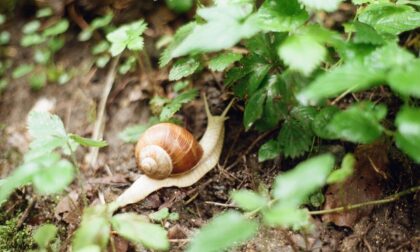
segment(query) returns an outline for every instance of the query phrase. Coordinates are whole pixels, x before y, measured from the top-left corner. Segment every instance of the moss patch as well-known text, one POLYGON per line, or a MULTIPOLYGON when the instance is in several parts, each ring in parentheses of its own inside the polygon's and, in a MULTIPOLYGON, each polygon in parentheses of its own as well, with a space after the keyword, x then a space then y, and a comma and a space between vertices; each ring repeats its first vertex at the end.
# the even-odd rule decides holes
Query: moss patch
POLYGON ((0 251, 5 252, 14 252, 27 251, 34 248, 34 242, 32 236, 32 232, 30 227, 23 225, 18 230, 17 225, 20 215, 6 221, 4 225, 0 225, 0 251))

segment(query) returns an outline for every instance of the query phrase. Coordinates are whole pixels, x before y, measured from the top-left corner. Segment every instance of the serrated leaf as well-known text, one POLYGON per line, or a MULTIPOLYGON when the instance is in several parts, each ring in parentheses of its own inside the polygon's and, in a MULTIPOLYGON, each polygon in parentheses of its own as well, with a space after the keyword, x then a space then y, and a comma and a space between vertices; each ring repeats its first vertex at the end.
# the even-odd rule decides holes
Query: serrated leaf
POLYGON ((113 57, 117 56, 123 52, 125 48, 135 51, 142 50, 143 48, 143 39, 141 36, 147 28, 147 24, 142 19, 128 24, 123 25, 119 27, 115 30, 107 34, 106 39, 111 43, 110 52, 113 57))
POLYGON ((308 76, 325 58, 327 52, 325 47, 321 44, 312 36, 307 34, 302 35, 293 35, 287 38, 285 42, 279 47, 278 53, 281 58, 291 69, 299 71, 308 76))
POLYGON ((408 96, 413 96, 420 99, 420 80, 419 76, 420 70, 420 60, 417 59, 409 63, 395 68, 394 67, 388 77, 389 86, 395 91, 401 94, 408 96))
POLYGON ((261 90, 261 91, 254 93, 250 98, 246 104, 244 114, 243 123, 246 130, 249 130, 252 126, 256 120, 257 120, 262 117, 263 111, 263 106, 265 102, 266 98, 266 93, 261 90))
POLYGON ((31 111, 28 116, 28 122, 27 120, 28 129, 29 133, 33 139, 38 139, 48 137, 66 138, 67 136, 63 123, 60 118, 56 115, 51 114, 46 112, 31 111))
POLYGON ((230 211, 215 217, 207 224, 202 227, 192 240, 187 250, 189 252, 216 252, 225 250, 246 241, 256 234, 258 225, 255 221, 246 218, 238 212, 230 211))
POLYGON ((175 83, 173 87, 174 92, 178 93, 179 92, 184 89, 188 87, 189 83, 188 81, 179 81, 175 83))
POLYGON ((414 29, 420 26, 420 12, 418 12, 413 8, 409 6, 405 5, 397 5, 390 3, 377 3, 368 5, 358 16, 358 20, 362 22, 370 25, 375 28, 379 32, 392 34, 396 35, 402 32, 414 29))
POLYGON ((69 24, 68 20, 64 19, 62 19, 56 23, 46 28, 43 32, 43 36, 49 37, 50 36, 56 36, 65 32, 69 28, 69 24))
POLYGON ((356 32, 356 34, 354 38, 354 42, 359 43, 366 43, 376 45, 381 45, 385 43, 385 42, 384 38, 380 35, 378 33, 373 27, 367 24, 361 22, 355 21, 353 24, 355 28, 356 32))
POLYGON ((371 68, 377 71, 385 70, 396 67, 405 65, 414 59, 414 55, 407 50, 401 47, 394 43, 390 43, 378 48, 366 57, 364 59, 364 64, 366 68, 371 68))
POLYGON ((241 208, 246 211, 253 211, 258 209, 262 209, 263 207, 267 206, 268 202, 268 200, 260 195, 253 191, 247 190, 241 190, 237 191, 231 191, 230 195, 235 204, 241 208))
POLYGON ((42 194, 49 194, 58 193, 65 189, 73 180, 75 171, 74 172, 74 167, 69 161, 65 160, 59 160, 59 157, 53 158, 56 155, 48 155, 49 158, 45 157, 44 159, 38 161, 41 171, 34 176, 33 180, 34 186, 37 191, 42 194))
POLYGON ((328 12, 336 11, 339 5, 343 0, 299 0, 299 2, 306 6, 308 9, 319 10, 324 10, 328 12))
POLYGON ((339 137, 334 133, 336 132, 330 131, 327 127, 327 126, 332 119, 335 114, 340 111, 337 107, 332 106, 328 106, 328 107, 323 108, 315 117, 312 123, 312 128, 315 134, 320 137, 326 139, 335 139, 339 137))
POLYGON ((223 53, 211 59, 208 64, 209 69, 213 71, 223 71, 228 67, 235 62, 240 60, 242 57, 242 55, 237 53, 229 52, 225 53, 223 53))
POLYGON ((161 113, 160 114, 160 120, 162 121, 166 121, 169 119, 181 108, 182 104, 187 103, 193 100, 198 95, 198 91, 194 88, 184 92, 179 95, 164 106, 161 113))
POLYGON ((53 241, 57 233, 57 229, 58 230, 56 226, 52 224, 44 224, 36 229, 33 235, 33 237, 35 241, 40 248, 47 248, 48 244, 53 241))
POLYGON ((207 23, 201 24, 196 24, 190 33, 171 52, 171 58, 183 56, 191 53, 204 52, 213 52, 232 47, 242 39, 251 37, 256 34, 259 30, 255 23, 256 19, 256 15, 250 15, 253 8, 251 4, 228 4, 199 9, 196 14, 207 21, 207 23))
POLYGON ((395 138, 397 146, 417 163, 420 163, 420 151, 419 153, 420 145, 420 109, 416 108, 404 107, 398 113, 395 120, 395 124, 397 127, 397 133, 395 138))
POLYGON ((69 134, 69 137, 81 145, 89 147, 97 147, 99 148, 107 146, 109 144, 104 140, 96 140, 82 137, 78 135, 74 134, 69 134))
POLYGON ((297 28, 301 25, 307 20, 309 16, 307 12, 302 8, 297 0, 266 0, 263 4, 259 9, 257 13, 258 17, 258 24, 261 29, 264 30, 279 32, 287 31, 291 31, 297 28))
POLYGON ((263 162, 267 160, 273 159, 279 156, 281 152, 281 148, 280 145, 277 140, 273 139, 271 139, 260 147, 258 151, 258 162, 263 162))
POLYGON ((306 160, 300 163, 294 168, 276 177, 273 189, 273 196, 280 201, 282 207, 291 207, 298 208, 307 198, 307 197, 325 184, 328 176, 333 168, 334 164, 334 157, 330 154, 323 154, 306 160))
POLYGON ((348 141, 367 144, 371 143, 381 136, 383 129, 379 121, 387 114, 382 111, 386 111, 386 107, 382 105, 375 105, 368 103, 360 103, 352 106, 344 111, 336 113, 328 125, 328 130, 333 132, 338 136, 348 141))
POLYGON ((353 174, 354 169, 356 162, 354 155, 350 154, 346 154, 343 159, 341 164, 341 168, 333 171, 328 177, 326 182, 330 184, 335 183, 340 183, 344 181, 353 174))
POLYGON ((289 229, 298 230, 303 227, 306 227, 310 225, 308 211, 305 209, 298 209, 291 207, 285 206, 281 204, 276 204, 271 208, 263 211, 263 215, 264 223, 270 226, 278 226, 289 229))
POLYGON ((158 225, 145 222, 143 218, 137 214, 131 213, 124 213, 113 216, 111 221, 113 229, 120 235, 125 238, 131 241, 136 243, 140 243, 146 247, 157 250, 169 250, 169 242, 167 236, 167 231, 158 225))
POLYGON ((278 135, 278 142, 280 146, 281 150, 285 157, 295 158, 300 156, 310 149, 313 139, 313 134, 310 127, 308 127, 299 121, 294 119, 289 119, 291 120, 286 120, 283 124, 281 129, 278 135))
POLYGON ((176 61, 175 63, 172 67, 169 73, 169 77, 168 77, 170 81, 178 80, 194 73, 200 66, 200 62, 195 58, 191 57, 186 57, 188 58, 183 58, 176 61))

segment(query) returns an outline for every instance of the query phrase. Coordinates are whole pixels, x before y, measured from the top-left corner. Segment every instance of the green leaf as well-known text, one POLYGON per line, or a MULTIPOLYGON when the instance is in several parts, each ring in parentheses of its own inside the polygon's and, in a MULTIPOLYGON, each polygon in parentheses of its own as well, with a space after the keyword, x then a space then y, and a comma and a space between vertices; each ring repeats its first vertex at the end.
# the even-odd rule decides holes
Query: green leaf
POLYGON ((302 8, 297 0, 266 0, 263 4, 259 9, 257 13, 258 17, 258 23, 259 27, 263 30, 279 32, 288 31, 294 30, 303 24, 307 20, 309 16, 307 12, 302 8))
POLYGON ((396 143, 397 146, 417 163, 420 163, 420 151, 419 153, 420 145, 420 109, 418 108, 403 107, 398 113, 395 120, 395 125, 397 126, 396 143))
POLYGON ((110 24, 113 18, 113 16, 112 12, 108 13, 108 14, 101 17, 96 17, 98 18, 93 19, 92 23, 89 25, 94 29, 96 29, 104 27, 110 24))
POLYGON ((36 13, 36 17, 39 18, 47 17, 53 15, 53 10, 51 8, 47 7, 46 8, 38 9, 36 13))
POLYGON ((9 43, 10 41, 11 36, 9 32, 7 31, 1 31, 0 34, 0 45, 5 45, 9 43))
POLYGON ((59 117, 46 112, 30 111, 27 124, 29 133, 34 140, 51 137, 63 138, 67 138, 67 136, 63 123, 59 117))
POLYGON ((41 22, 38 20, 34 20, 28 23, 23 26, 22 30, 24 34, 31 34, 36 32, 41 26, 41 22))
POLYGON ((414 55, 407 50, 401 47, 394 43, 390 43, 386 45, 379 48, 374 51, 364 59, 364 64, 366 68, 371 68, 377 71, 385 70, 396 67, 405 65, 414 59, 414 55))
POLYGON ((300 156, 310 149, 313 139, 313 134, 311 128, 304 124, 302 124, 299 120, 291 119, 290 120, 286 120, 283 124, 281 129, 278 135, 278 142, 283 153, 285 157, 295 158, 300 156))
POLYGON ((178 13, 182 13, 186 12, 192 8, 193 4, 193 0, 165 0, 166 3, 168 7, 169 8, 174 11, 178 13))
POLYGON ((34 55, 34 59, 36 63, 41 64, 47 64, 51 57, 51 52, 48 50, 36 49, 34 55))
POLYGON ((341 164, 341 168, 333 171, 328 177, 327 179, 327 183, 331 184, 336 183, 340 183, 344 181, 353 174, 354 168, 356 164, 356 160, 353 154, 346 154, 343 159, 341 164))
POLYGON ((169 209, 166 207, 165 207, 156 212, 154 212, 148 215, 148 216, 151 220, 159 222, 165 220, 169 215, 169 209))
POLYGON ((15 79, 20 78, 26 75, 32 71, 34 67, 34 66, 30 64, 23 64, 14 69, 12 73, 12 77, 15 79))
POLYGON ((222 251, 246 241, 256 234, 258 225, 255 221, 248 219, 239 213, 234 211, 228 211, 214 218, 207 224, 202 227, 192 240, 187 250, 189 252, 215 252, 222 251))
POLYGON ((65 189, 73 180, 75 171, 73 165, 69 161, 65 160, 59 160, 59 156, 54 154, 39 160, 40 166, 41 171, 34 176, 33 181, 35 188, 39 193, 44 194, 49 194, 58 193, 65 189))
POLYGON ((299 0, 299 2, 306 6, 309 9, 319 10, 323 10, 329 12, 336 11, 339 5, 343 0, 299 0))
POLYGON ((340 111, 337 107, 333 106, 328 106, 324 108, 323 108, 315 117, 312 123, 312 128, 315 134, 320 137, 326 139, 335 139, 339 137, 332 131, 328 129, 327 125, 328 125, 335 114, 340 111))
POLYGON ((99 148, 107 146, 109 144, 104 140, 96 140, 82 137, 78 135, 74 134, 69 134, 69 137, 75 141, 76 142, 84 146, 91 147, 97 147, 99 148))
POLYGON ((43 32, 43 36, 49 37, 50 36, 56 36, 61 34, 65 32, 69 28, 69 24, 68 20, 64 19, 63 19, 45 29, 43 32))
POLYGON ((264 161, 273 159, 279 156, 281 152, 281 148, 277 140, 273 139, 271 139, 260 147, 258 151, 258 162, 264 162, 264 161))
POLYGON ((95 62, 95 65, 99 68, 104 68, 110 60, 110 56, 108 55, 104 55, 99 57, 98 57, 95 62))
POLYGON ((413 8, 409 6, 405 5, 397 5, 390 3, 379 3, 368 5, 358 16, 359 21, 370 25, 375 28, 378 32, 383 33, 387 33, 396 35, 402 32, 412 30, 420 26, 420 13, 413 8))
POLYGON ((174 213, 170 213, 168 217, 168 220, 172 221, 176 221, 179 220, 179 213, 173 212, 174 213))
POLYGON ((42 226, 38 227, 35 231, 33 235, 33 237, 35 241, 40 248, 47 248, 49 243, 52 242, 56 235, 58 230, 56 226, 52 224, 43 224, 42 226))
POLYGON ((120 54, 126 47, 130 50, 137 51, 143 49, 143 40, 142 36, 141 36, 146 29, 147 25, 144 20, 140 20, 127 24, 121 26, 115 30, 107 34, 106 38, 111 44, 110 52, 113 57, 120 54))
POLYGON ((198 90, 194 88, 189 90, 182 93, 169 102, 168 104, 164 106, 161 113, 160 114, 160 120, 162 121, 166 121, 172 117, 182 106, 182 104, 187 103, 193 100, 198 94, 198 90))
POLYGON ((292 207, 286 206, 282 204, 275 204, 272 208, 264 210, 263 213, 264 223, 271 226, 279 226, 287 229, 291 228, 294 230, 298 230, 303 227, 306 227, 310 225, 308 211, 305 209, 299 209, 292 207))
POLYGON ((420 60, 417 59, 412 62, 398 67, 395 67, 388 76, 389 86, 395 91, 401 94, 408 96, 413 96, 420 99, 420 80, 419 76, 420 70, 420 60))
POLYGON ((132 213, 124 213, 113 216, 111 221, 113 229, 120 235, 125 238, 131 241, 143 244, 145 247, 158 250, 169 250, 169 242, 167 236, 167 231, 158 225, 145 222, 144 218, 136 214, 132 213))
POLYGON ((246 211, 253 211, 258 209, 262 209, 263 207, 267 206, 268 202, 266 198, 261 196, 253 191, 247 190, 241 190, 237 191, 233 191, 229 194, 235 203, 237 205, 241 208, 246 211))
POLYGON ((379 83, 379 81, 383 80, 385 76, 384 72, 375 70, 367 67, 360 63, 355 62, 339 66, 330 71, 320 75, 307 87, 297 94, 297 98, 301 104, 305 105, 318 103, 322 99, 333 97, 344 92, 354 92, 369 88, 379 83))
POLYGON ((188 81, 179 81, 175 83, 173 87, 174 92, 178 93, 182 90, 188 87, 189 83, 188 81))
POLYGON ((169 80, 172 81, 181 79, 194 73, 200 67, 200 63, 196 58, 188 57, 177 60, 171 69, 169 73, 169 80))
POLYGON ((0 14, 0 25, 4 24, 6 21, 6 16, 4 14, 0 14))
POLYGON ((215 71, 223 71, 228 67, 235 62, 240 60, 242 57, 242 55, 238 53, 228 52, 226 53, 222 53, 215 57, 210 60, 208 66, 210 70, 215 71))
POLYGON ((375 105, 371 103, 360 103, 350 107, 344 111, 336 113, 328 125, 328 130, 334 132, 338 136, 348 141, 367 144, 373 142, 381 136, 383 128, 379 121, 385 117, 386 113, 386 107, 383 105, 375 105))
POLYGON ((47 83, 47 75, 45 72, 41 72, 41 73, 34 74, 30 76, 29 81, 30 85, 33 90, 39 90, 44 87, 47 83))
POLYGON ((385 43, 385 42, 384 38, 380 35, 378 33, 373 27, 367 24, 361 22, 355 21, 353 24, 356 30, 356 34, 354 38, 354 42, 359 43, 365 43, 375 45, 381 45, 385 43))
POLYGON ((109 43, 107 41, 103 40, 101 41, 92 48, 92 54, 96 55, 99 54, 106 52, 109 48, 109 43))
POLYGON ((312 36, 308 34, 304 34, 300 35, 295 35, 289 36, 285 42, 280 46, 278 51, 279 55, 284 61, 291 69, 299 71, 306 75, 308 75, 325 59, 327 52, 326 48, 321 44, 312 36))
POLYGON ((232 47, 242 39, 251 37, 257 33, 259 29, 256 25, 256 16, 251 14, 253 6, 250 4, 238 4, 228 4, 199 9, 196 14, 208 22, 207 23, 201 24, 196 24, 192 31, 187 35, 183 41, 178 44, 171 53, 171 58, 183 56, 191 53, 204 52, 213 52, 232 47))
POLYGON ((145 124, 140 124, 128 127, 118 134, 118 137, 122 140, 127 143, 133 143, 137 142, 141 135, 150 127, 158 123, 159 123, 159 119, 155 117, 151 117, 147 123, 145 124))
POLYGON ((96 206, 88 208, 84 210, 81 223, 79 227, 75 233, 72 240, 72 251, 83 251, 82 248, 86 251, 97 251, 96 247, 99 247, 100 251, 105 251, 109 240, 110 234, 111 228, 110 230, 109 215, 108 210, 106 205, 96 205, 96 206))
POLYGON ((295 168, 276 177, 273 189, 273 195, 280 203, 282 209, 291 207, 298 208, 307 198, 311 194, 324 185, 334 165, 334 157, 330 154, 323 154, 306 160, 298 164, 295 168))
POLYGON ((20 45, 24 47, 28 47, 34 45, 40 44, 44 42, 46 38, 38 34, 28 34, 23 36, 20 42, 20 45))
POLYGON ((257 92, 252 95, 246 104, 244 114, 243 122, 245 129, 245 130, 249 130, 252 126, 256 120, 257 120, 262 117, 263 111, 263 106, 266 100, 266 93, 261 91, 257 92))

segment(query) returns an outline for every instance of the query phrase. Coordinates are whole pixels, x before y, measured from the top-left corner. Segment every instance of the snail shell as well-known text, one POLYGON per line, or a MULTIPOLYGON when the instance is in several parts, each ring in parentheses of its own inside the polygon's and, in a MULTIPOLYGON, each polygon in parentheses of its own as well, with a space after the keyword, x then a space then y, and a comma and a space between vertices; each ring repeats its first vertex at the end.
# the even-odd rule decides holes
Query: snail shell
POLYGON ((155 125, 146 130, 136 145, 135 152, 136 161, 139 169, 148 176, 155 179, 163 179, 170 176, 186 172, 194 168, 201 158, 203 154, 203 150, 201 146, 189 131, 184 128, 172 123, 162 123, 155 125))

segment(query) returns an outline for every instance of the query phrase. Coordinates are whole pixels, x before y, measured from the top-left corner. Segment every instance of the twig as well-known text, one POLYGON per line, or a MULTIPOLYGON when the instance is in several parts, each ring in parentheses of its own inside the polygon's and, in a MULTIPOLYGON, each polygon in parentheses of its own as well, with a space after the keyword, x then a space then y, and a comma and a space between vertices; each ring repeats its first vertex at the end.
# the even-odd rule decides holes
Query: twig
MULTIPOLYGON (((117 56, 112 62, 106 78, 105 84, 101 98, 98 111, 97 120, 95 121, 94 130, 92 135, 92 139, 96 140, 100 140, 103 136, 104 124, 104 118, 106 105, 108 97, 114 83, 116 75, 116 68, 118 64, 120 56, 117 56)), ((99 151, 99 149, 95 147, 91 147, 89 151, 89 155, 90 159, 89 163, 91 167, 95 167, 99 151)))
POLYGON ((218 206, 229 208, 237 208, 237 206, 232 204, 228 204, 216 202, 210 201, 206 201, 203 203, 208 204, 218 206))
POLYGON ((403 196, 420 191, 420 186, 416 186, 392 195, 384 199, 369 201, 361 203, 340 207, 329 209, 314 211, 309 211, 309 214, 314 215, 319 215, 333 213, 338 213, 343 212, 347 210, 351 210, 371 205, 376 205, 389 203, 398 200, 403 196))
POLYGON ((28 217, 29 213, 33 206, 36 200, 34 199, 36 198, 31 198, 28 205, 22 215, 19 219, 16 226, 16 229, 19 229, 27 217, 28 217))

